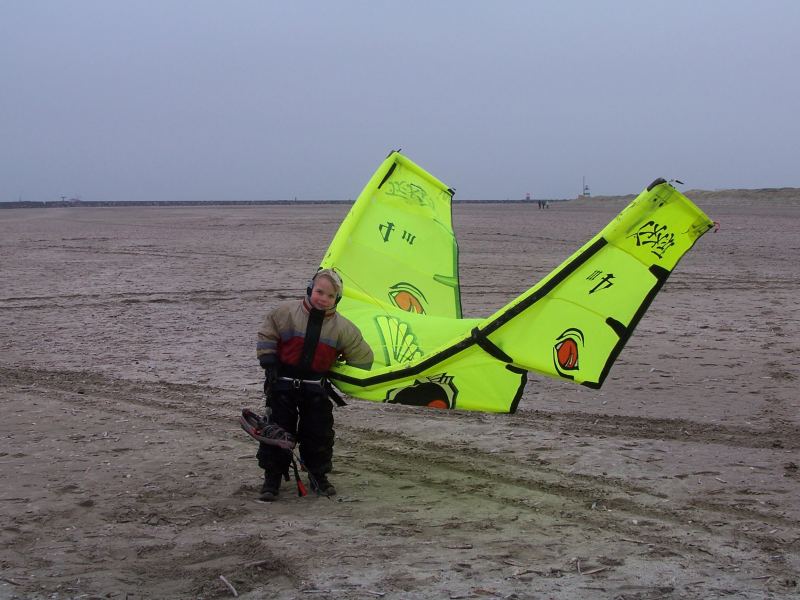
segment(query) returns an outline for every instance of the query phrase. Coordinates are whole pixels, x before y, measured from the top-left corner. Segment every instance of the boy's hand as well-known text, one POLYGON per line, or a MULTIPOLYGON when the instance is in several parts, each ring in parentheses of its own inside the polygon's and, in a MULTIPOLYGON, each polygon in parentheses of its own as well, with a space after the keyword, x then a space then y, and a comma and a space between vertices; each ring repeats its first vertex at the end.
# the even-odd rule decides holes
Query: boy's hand
POLYGON ((274 365, 269 365, 265 367, 265 385, 271 385, 277 381, 278 373, 278 368, 274 365))
POLYGON ((265 368, 264 393, 268 403, 269 399, 272 393, 272 388, 274 384, 277 380, 277 367, 274 365, 270 365, 265 368))
POLYGON ((274 354, 265 354, 260 356, 259 357, 259 362, 265 373, 264 390, 266 396, 269 397, 271 393, 273 384, 277 381, 278 373, 278 364, 274 354))
POLYGON ((260 366, 265 370, 271 367, 277 367, 277 357, 273 354, 263 354, 258 357, 260 366))

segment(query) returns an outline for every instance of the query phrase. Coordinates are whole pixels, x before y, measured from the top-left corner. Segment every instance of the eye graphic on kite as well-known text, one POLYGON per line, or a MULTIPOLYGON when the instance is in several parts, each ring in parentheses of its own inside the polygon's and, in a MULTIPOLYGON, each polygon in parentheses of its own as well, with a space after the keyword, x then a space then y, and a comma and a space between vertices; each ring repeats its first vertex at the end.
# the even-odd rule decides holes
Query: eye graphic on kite
POLYGON ((412 385, 400 388, 389 390, 384 402, 426 407, 440 409, 451 409, 455 408, 458 391, 453 382, 454 377, 443 373, 438 375, 415 380, 412 385))
POLYGON ((388 294, 393 304, 402 310, 408 312, 413 312, 419 314, 425 314, 425 310, 424 305, 427 301, 423 293, 417 288, 411 284, 406 282, 398 282, 390 288, 388 294))
POLYGON ((564 331, 557 339, 553 348, 554 364, 555 368, 560 375, 567 378, 573 378, 567 371, 577 371, 579 368, 579 356, 584 344, 584 336, 581 330, 575 328, 571 328, 564 331))

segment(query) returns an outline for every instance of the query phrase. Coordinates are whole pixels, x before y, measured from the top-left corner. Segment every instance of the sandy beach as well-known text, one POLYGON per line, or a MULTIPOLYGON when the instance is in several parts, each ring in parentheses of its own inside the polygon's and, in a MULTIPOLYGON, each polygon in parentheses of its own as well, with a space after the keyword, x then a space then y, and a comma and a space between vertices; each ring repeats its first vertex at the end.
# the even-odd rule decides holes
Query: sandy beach
MULTIPOLYGON (((255 331, 265 311, 279 300, 300 296, 347 209, 347 205, 17 209, 0 211, 0 504, 4 518, 0 540, 0 598, 306 598, 310 599, 617 598, 794 598, 800 595, 800 328, 797 315, 800 274, 800 190, 687 193, 720 227, 702 237, 667 281, 599 391, 532 375, 515 415, 448 412, 352 400, 336 411, 335 498, 298 497, 287 482, 276 504, 256 501, 262 477, 254 457, 256 445, 236 423, 241 407, 261 408, 261 371, 254 356, 255 331)), ((545 211, 532 204, 455 203, 452 216, 459 241, 464 316, 486 316, 537 282, 610 221, 627 202, 623 199, 591 199, 551 204, 545 211)))

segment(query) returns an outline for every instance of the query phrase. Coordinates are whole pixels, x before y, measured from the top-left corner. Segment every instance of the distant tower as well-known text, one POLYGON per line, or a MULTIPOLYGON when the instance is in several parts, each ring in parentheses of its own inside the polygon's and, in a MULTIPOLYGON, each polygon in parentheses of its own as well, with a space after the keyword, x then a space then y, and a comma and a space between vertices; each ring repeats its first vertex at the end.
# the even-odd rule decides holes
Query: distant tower
POLYGON ((591 196, 590 189, 586 182, 585 176, 583 176, 582 181, 582 194, 580 194, 584 197, 589 197, 591 196))

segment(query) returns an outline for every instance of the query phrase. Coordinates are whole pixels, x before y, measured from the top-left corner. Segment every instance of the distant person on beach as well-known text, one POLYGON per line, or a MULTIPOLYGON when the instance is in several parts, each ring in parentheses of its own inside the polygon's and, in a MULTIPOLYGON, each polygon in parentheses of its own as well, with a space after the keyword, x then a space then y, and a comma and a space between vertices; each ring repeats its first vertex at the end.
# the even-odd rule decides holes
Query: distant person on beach
MULTIPOLYGON (((337 398, 325 376, 337 360, 343 360, 349 365, 368 370, 372 366, 373 354, 357 326, 335 311, 343 290, 342 280, 333 269, 323 269, 318 271, 307 285, 305 298, 283 302, 266 315, 257 335, 256 355, 265 373, 264 389, 269 420, 297 438, 300 458, 309 474, 311 489, 320 495, 331 496, 337 493, 327 477, 332 468, 334 437, 333 398, 337 398)), ((259 465, 265 472, 260 497, 264 502, 277 500, 282 477, 287 477, 292 458, 291 451, 261 442, 257 455, 259 465)))

